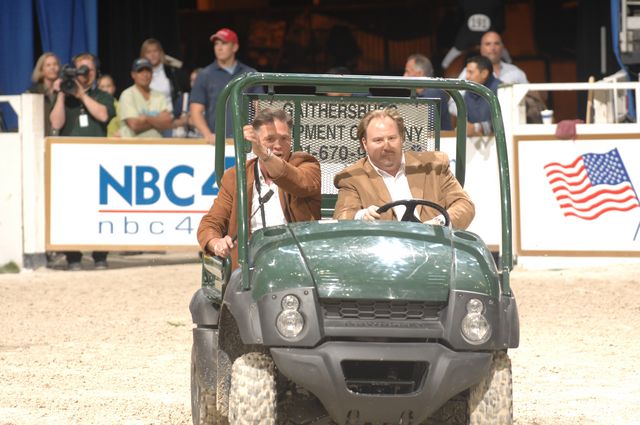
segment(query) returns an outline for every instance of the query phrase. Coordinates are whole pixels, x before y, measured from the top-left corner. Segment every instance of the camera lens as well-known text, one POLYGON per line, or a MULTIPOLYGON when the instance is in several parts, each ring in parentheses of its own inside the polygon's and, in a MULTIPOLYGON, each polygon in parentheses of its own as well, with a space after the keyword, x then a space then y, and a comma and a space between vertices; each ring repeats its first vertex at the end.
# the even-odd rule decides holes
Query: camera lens
POLYGON ((88 75, 90 71, 88 67, 86 65, 82 65, 77 69, 76 74, 79 76, 84 76, 88 75))
MULTIPOLYGON (((60 87, 61 91, 67 94, 72 95, 76 92, 77 88, 75 81, 76 75, 78 75, 78 71, 80 71, 69 65, 64 65, 61 71, 61 82, 60 87)), ((88 68, 85 65, 84 68, 88 68)))

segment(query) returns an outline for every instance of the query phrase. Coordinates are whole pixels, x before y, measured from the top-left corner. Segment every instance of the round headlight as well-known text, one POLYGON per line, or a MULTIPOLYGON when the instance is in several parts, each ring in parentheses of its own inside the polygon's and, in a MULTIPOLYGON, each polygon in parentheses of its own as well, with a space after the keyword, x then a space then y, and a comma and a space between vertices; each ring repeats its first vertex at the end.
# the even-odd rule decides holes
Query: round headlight
POLYGON ((482 312, 484 308, 482 301, 478 299, 472 298, 467 303, 466 308, 468 313, 482 313, 482 312))
POLYGON ((278 316, 276 320, 276 327, 279 333, 286 338, 294 338, 298 336, 302 330, 304 326, 304 320, 302 315, 298 311, 294 310, 283 310, 278 316))
POLYGON ((300 303, 299 299, 294 295, 287 295, 282 298, 281 305, 283 310, 298 310, 300 303))
POLYGON ((465 340, 471 344, 477 345, 485 342, 491 337, 491 326, 485 317, 477 313, 470 313, 463 318, 461 325, 461 331, 465 340))

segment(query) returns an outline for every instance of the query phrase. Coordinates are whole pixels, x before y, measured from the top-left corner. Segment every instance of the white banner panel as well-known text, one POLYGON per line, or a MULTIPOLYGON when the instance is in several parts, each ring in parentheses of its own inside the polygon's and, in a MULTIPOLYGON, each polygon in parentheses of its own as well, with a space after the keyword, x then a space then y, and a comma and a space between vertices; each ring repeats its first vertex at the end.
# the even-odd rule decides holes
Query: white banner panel
MULTIPOLYGON (((174 143, 162 141, 140 141, 114 142, 106 140, 51 138, 48 146, 47 225, 47 248, 52 250, 101 248, 126 250, 196 246, 196 231, 201 218, 209 209, 218 190, 215 181, 214 166, 215 150, 213 146, 200 143, 174 143)), ((495 139, 469 141, 467 148, 466 188, 476 206, 476 215, 469 229, 480 235, 488 245, 497 247, 501 239, 499 192, 495 139)), ((455 138, 441 138, 441 149, 450 155, 452 171, 455 170, 455 138)), ((226 168, 233 165, 233 147, 227 146, 226 168)))
POLYGON ((520 252, 525 255, 535 253, 551 255, 640 255, 640 249, 640 204, 637 190, 640 186, 640 141, 635 134, 627 137, 599 135, 586 139, 573 141, 555 140, 516 139, 517 147, 519 217, 520 252))
MULTIPOLYGON (((496 250, 501 243, 502 232, 500 202, 500 185, 495 137, 485 138, 474 137, 467 140, 466 151, 466 160, 465 183, 464 188, 474 203, 476 211, 475 216, 468 230, 478 234, 492 250, 496 250)), ((456 151, 456 138, 448 137, 440 140, 440 150, 449 155, 451 172, 455 173, 456 151)))
MULTIPOLYGON (((177 144, 162 140, 119 143, 84 140, 80 143, 63 139, 52 139, 48 150, 48 214, 47 245, 49 249, 87 248, 94 247, 123 249, 148 247, 193 247, 197 246, 196 233, 201 217, 208 211, 218 191, 214 173, 215 147, 198 142, 177 144)), ((233 147, 228 147, 226 167, 233 165, 233 147)))

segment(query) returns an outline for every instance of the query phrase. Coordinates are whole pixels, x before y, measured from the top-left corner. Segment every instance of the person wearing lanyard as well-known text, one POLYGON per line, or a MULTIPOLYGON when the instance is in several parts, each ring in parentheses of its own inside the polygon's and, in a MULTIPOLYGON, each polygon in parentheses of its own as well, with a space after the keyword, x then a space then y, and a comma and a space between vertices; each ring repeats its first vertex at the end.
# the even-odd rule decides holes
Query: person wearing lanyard
POLYGON ((52 129, 56 131, 58 135, 72 137, 106 137, 108 123, 115 115, 114 100, 112 96, 95 87, 97 72, 96 59, 91 53, 83 53, 74 57, 73 61, 75 68, 79 70, 85 67, 89 70, 86 74, 78 75, 75 80, 76 86, 72 93, 66 93, 60 90, 60 78, 54 84, 54 91, 58 94, 50 115, 52 129))
MULTIPOLYGON (((368 155, 335 175, 334 182, 339 191, 334 213, 334 219, 353 219, 366 221, 402 219, 406 206, 397 206, 382 214, 376 212, 380 206, 394 201, 408 199, 423 199, 438 203, 447 210, 454 228, 467 229, 475 214, 474 204, 450 170, 448 156, 442 152, 403 152, 405 130, 404 121, 395 108, 370 111, 363 117, 357 128, 357 136, 368 155)), ((417 218, 425 224, 440 225, 444 224, 444 217, 431 208, 423 206, 416 210, 417 218)))
MULTIPOLYGON (((305 152, 291 152, 291 137, 292 121, 290 116, 281 109, 264 109, 257 113, 253 123, 243 127, 244 139, 252 143, 252 150, 256 157, 246 162, 248 203, 251 220, 249 224, 251 233, 260 228, 294 222, 320 220, 321 182, 320 166, 316 158, 305 152)), ((236 167, 231 167, 223 176, 219 193, 208 213, 203 216, 198 229, 197 236, 200 247, 208 255, 226 257, 231 253, 233 270, 238 266, 237 247, 235 239, 237 228, 236 167)))
MULTIPOLYGON (((53 87, 58 96, 50 114, 50 119, 53 132, 61 136, 72 137, 106 137, 108 124, 115 114, 114 98, 109 94, 95 87, 95 83, 98 71, 96 58, 91 53, 81 53, 73 58, 73 62, 76 69, 86 71, 77 75, 74 81, 76 86, 73 90, 61 91, 61 78, 54 82, 53 87)), ((65 253, 67 264, 67 269, 73 271, 81 270, 82 251, 69 251, 65 253)), ((96 269, 102 269, 107 268, 107 252, 101 251, 94 251, 92 255, 96 269)))

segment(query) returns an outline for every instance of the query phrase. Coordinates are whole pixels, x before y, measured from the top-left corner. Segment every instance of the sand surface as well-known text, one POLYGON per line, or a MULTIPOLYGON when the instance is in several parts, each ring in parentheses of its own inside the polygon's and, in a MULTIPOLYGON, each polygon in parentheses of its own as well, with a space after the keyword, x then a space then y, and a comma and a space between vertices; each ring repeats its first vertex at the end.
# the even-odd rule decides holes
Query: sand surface
MULTIPOLYGON (((194 254, 167 255, 143 254, 136 256, 111 256, 111 268, 104 271, 91 271, 91 261, 85 258, 86 270, 77 272, 43 269, 15 274, 0 274, 0 424, 191 424, 189 374, 192 325, 188 307, 191 296, 200 285, 200 267, 194 254)), ((520 313, 521 329, 520 348, 509 351, 513 362, 515 423, 523 425, 604 424, 640 424, 640 264, 618 266, 527 271, 516 269, 512 276, 520 313)))

